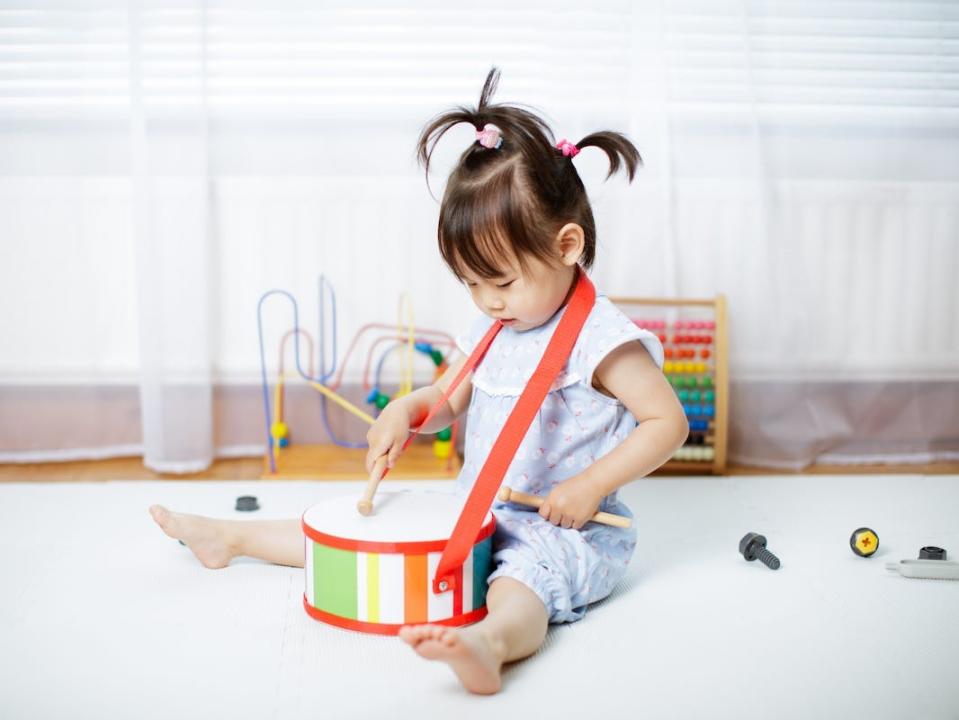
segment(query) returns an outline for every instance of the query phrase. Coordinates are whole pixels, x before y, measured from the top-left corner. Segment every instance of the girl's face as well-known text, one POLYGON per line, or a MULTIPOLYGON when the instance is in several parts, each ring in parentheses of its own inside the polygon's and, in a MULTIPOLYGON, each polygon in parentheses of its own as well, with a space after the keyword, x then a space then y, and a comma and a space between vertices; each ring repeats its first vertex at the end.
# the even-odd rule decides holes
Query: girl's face
POLYGON ((481 278, 468 271, 462 276, 477 307, 488 316, 501 320, 504 325, 520 332, 537 327, 547 322, 562 306, 571 292, 576 275, 576 264, 570 265, 559 262, 548 264, 535 257, 529 257, 524 269, 515 258, 504 265, 500 276, 489 279, 481 278))

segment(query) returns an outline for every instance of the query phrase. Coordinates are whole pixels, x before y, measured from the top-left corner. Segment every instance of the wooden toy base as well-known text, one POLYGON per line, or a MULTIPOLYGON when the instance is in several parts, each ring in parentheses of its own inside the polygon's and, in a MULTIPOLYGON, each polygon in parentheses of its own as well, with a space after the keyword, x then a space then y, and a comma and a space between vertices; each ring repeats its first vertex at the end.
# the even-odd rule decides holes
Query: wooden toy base
MULTIPOLYGON (((270 473, 269 457, 264 457, 264 471, 261 479, 307 479, 344 480, 367 479, 369 475, 365 468, 366 448, 344 448, 330 444, 298 445, 294 444, 277 452, 276 473, 270 473)), ((439 459, 433 453, 432 444, 413 442, 402 455, 387 477, 393 479, 452 479, 457 476, 461 467, 461 460, 455 451, 449 459, 439 459)))
POLYGON ((651 474, 653 475, 687 474, 692 475, 724 474, 724 470, 717 470, 713 462, 703 461, 686 461, 670 460, 651 474))

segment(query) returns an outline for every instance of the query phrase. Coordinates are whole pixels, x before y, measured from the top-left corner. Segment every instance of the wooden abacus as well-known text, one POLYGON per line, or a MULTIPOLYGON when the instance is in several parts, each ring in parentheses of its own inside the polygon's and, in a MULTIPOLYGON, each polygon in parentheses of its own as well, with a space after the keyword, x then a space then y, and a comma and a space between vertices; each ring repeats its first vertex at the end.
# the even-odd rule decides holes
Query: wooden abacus
POLYGON ((725 296, 719 295, 712 299, 678 299, 613 297, 609 298, 639 326, 658 335, 664 347, 665 357, 663 371, 682 403, 690 424, 690 432, 686 444, 657 472, 694 473, 710 472, 718 475, 725 472, 728 422, 728 353, 725 296), (653 309, 659 317, 648 316, 653 309))

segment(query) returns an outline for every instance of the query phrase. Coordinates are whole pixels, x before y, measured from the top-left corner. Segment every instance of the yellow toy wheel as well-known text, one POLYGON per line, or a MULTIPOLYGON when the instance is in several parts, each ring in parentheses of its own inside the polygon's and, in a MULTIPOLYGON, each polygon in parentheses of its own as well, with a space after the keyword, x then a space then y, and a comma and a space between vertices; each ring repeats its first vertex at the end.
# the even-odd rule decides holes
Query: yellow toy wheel
POLYGON ((879 544, 879 539, 877 534, 871 528, 863 527, 854 531, 850 538, 850 547, 855 554, 861 557, 870 557, 878 550, 879 544))

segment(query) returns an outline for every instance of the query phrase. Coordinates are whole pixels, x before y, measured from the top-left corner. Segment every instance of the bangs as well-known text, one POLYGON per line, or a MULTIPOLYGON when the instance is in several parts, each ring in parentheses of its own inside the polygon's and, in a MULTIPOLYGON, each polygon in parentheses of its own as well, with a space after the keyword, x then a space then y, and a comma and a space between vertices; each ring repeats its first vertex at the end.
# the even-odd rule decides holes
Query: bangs
POLYGON ((539 214, 534 207, 527 207, 530 196, 516 191, 513 185, 513 174, 510 168, 494 175, 484 182, 456 183, 452 177, 441 207, 438 230, 438 238, 441 255, 452 272, 461 280, 467 271, 485 279, 493 279, 507 275, 514 260, 524 270, 530 255, 548 261, 551 237, 548 233, 534 234, 529 228, 542 226, 533 219, 539 214))

